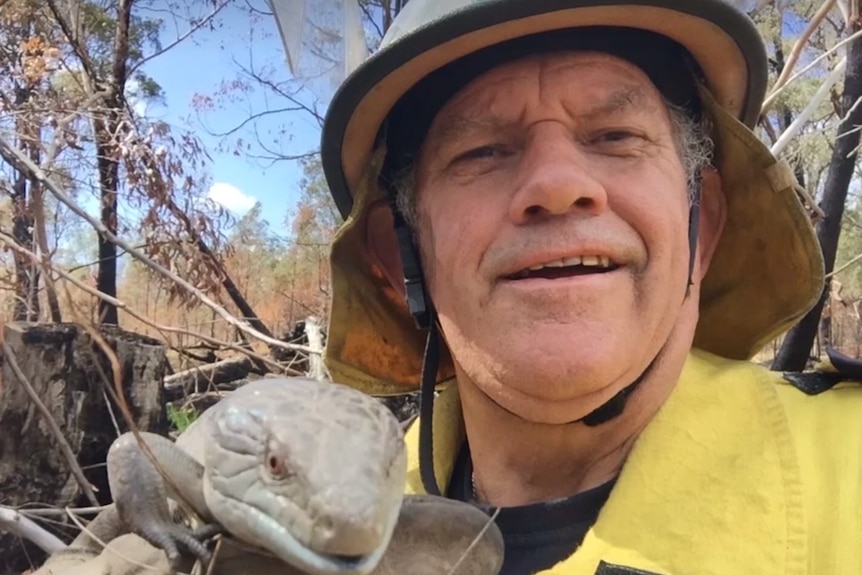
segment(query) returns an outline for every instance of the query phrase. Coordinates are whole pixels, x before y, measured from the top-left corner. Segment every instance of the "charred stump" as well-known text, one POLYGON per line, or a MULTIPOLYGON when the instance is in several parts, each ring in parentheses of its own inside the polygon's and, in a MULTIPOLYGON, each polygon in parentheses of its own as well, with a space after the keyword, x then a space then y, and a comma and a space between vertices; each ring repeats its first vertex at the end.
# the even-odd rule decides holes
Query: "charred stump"
MULTIPOLYGON (((104 462, 108 448, 118 434, 128 430, 122 411, 105 387, 107 382, 113 388, 112 368, 106 354, 84 329, 74 324, 9 323, 5 326, 4 345, 10 352, 26 381, 21 381, 7 357, 3 364, 0 391, 0 502, 13 508, 30 505, 70 507, 90 505, 57 436, 57 427, 99 502, 105 505, 111 501, 104 462), (31 393, 39 398, 45 412, 32 400, 31 393), (57 424, 53 427, 47 417, 57 424)), ((122 330, 115 326, 102 325, 99 331, 117 357, 120 367, 122 390, 133 421, 142 430, 167 434, 168 422, 163 403, 162 382, 166 365, 165 347, 156 340, 122 330)), ((0 573, 18 573, 43 561, 45 555, 33 545, 11 535, 0 533, 0 573)), ((70 523, 67 532, 44 525, 63 539, 69 539, 77 533, 77 527, 70 523)))

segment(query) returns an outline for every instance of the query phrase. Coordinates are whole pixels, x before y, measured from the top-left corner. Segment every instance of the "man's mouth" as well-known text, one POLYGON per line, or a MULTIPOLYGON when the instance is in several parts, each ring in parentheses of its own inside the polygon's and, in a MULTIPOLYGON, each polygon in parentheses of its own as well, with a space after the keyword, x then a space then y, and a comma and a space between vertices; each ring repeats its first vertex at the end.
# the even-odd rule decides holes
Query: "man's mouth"
POLYGON ((606 273, 616 269, 620 266, 608 258, 607 256, 590 255, 563 258, 530 267, 505 277, 508 280, 515 280, 535 278, 553 279, 570 277, 589 274, 606 273))

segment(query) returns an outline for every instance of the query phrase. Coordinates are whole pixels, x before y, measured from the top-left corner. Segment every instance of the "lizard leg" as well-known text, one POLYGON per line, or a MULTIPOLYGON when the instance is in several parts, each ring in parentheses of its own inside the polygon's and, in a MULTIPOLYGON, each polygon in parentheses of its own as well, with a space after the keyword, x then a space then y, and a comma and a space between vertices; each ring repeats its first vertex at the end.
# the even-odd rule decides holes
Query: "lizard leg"
POLYGON ((211 554, 201 542, 220 530, 213 522, 205 503, 201 484, 203 469, 199 463, 168 439, 155 434, 140 432, 141 437, 171 481, 167 482, 131 433, 124 434, 112 443, 107 459, 109 485, 120 520, 131 531, 165 552, 172 563, 176 564, 180 559, 179 546, 183 547, 206 563, 211 559, 211 554), (182 500, 206 523, 194 531, 177 523, 172 519, 168 502, 168 493, 174 498, 182 500))

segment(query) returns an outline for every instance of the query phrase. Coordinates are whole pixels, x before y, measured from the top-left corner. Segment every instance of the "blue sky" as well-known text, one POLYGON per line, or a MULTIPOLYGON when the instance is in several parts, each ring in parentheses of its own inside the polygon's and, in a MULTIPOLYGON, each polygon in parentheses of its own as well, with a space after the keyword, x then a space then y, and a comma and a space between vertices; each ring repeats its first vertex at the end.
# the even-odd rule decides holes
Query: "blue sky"
MULTIPOLYGON (((301 171, 296 161, 272 163, 216 149, 222 139, 209 134, 207 128, 214 132, 226 131, 246 119, 250 112, 284 107, 285 102, 261 88, 237 96, 214 110, 198 115, 193 104, 196 95, 215 95, 222 83, 241 77, 243 73, 237 63, 247 66, 254 62, 254 68, 267 67, 277 71, 281 81, 290 78, 284 50, 274 19, 266 17, 254 22, 238 5, 225 10, 217 21, 215 31, 202 30, 145 65, 144 69, 164 90, 164 103, 147 105, 147 115, 193 131, 204 143, 211 158, 212 198, 240 216, 258 200, 262 205, 262 212, 277 233, 283 230, 285 216, 295 203, 301 171), (252 28, 254 32, 253 51, 249 39, 252 28)), ((284 128, 290 136, 280 136, 281 148, 290 153, 301 153, 315 150, 319 141, 319 129, 315 121, 306 113, 290 111, 256 121, 258 133, 267 136, 267 145, 274 145, 270 134, 284 128)), ((166 22, 161 41, 166 46, 188 27, 181 23, 166 22)), ((246 130, 233 137, 255 138, 253 132, 246 130)), ((264 2, 256 2, 261 8, 264 2)))

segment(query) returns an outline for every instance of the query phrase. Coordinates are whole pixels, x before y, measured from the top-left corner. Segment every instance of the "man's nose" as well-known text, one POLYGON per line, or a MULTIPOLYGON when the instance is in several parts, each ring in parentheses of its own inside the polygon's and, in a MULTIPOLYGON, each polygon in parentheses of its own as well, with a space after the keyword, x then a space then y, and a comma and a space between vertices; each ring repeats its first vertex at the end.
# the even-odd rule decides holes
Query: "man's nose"
POLYGON ((559 124, 549 124, 533 128, 519 167, 515 193, 510 206, 510 217, 516 224, 522 224, 549 216, 566 214, 571 211, 594 215, 606 209, 608 200, 606 191, 589 159, 569 130, 559 124))

